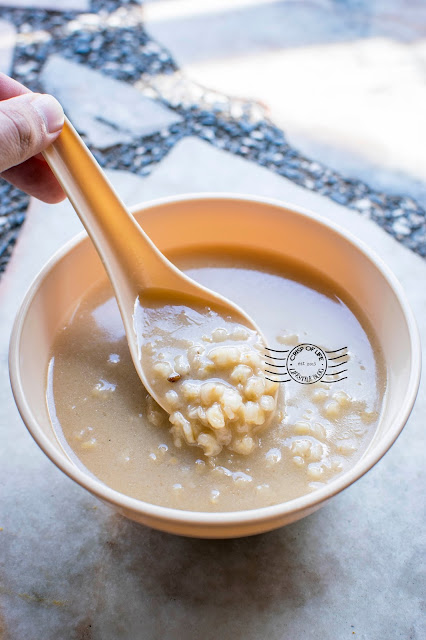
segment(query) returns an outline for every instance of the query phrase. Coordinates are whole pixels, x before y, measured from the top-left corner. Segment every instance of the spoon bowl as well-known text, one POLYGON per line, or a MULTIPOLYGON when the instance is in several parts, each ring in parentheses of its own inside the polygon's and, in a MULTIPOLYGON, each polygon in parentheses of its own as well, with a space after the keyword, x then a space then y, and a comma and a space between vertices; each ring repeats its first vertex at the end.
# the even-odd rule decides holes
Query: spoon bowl
POLYGON ((196 306, 212 308, 221 314, 231 316, 236 321, 259 333, 265 345, 265 340, 260 330, 253 321, 240 307, 218 294, 199 284, 184 274, 162 254, 127 209, 92 154, 67 118, 59 138, 43 153, 45 158, 69 199, 97 250, 111 282, 121 314, 132 359, 137 372, 146 389, 159 405, 168 411, 161 396, 156 393, 145 371, 141 357, 143 335, 135 325, 135 305, 142 305, 146 298, 168 301, 189 300, 196 306))

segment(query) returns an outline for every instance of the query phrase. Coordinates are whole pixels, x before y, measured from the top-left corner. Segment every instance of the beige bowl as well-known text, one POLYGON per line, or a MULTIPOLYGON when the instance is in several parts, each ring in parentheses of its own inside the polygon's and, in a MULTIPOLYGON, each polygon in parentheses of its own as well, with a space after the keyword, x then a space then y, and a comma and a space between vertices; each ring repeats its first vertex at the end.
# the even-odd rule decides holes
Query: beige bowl
POLYGON ((420 343, 416 324, 400 284, 385 265, 369 248, 335 225, 313 214, 288 205, 259 198, 227 195, 188 195, 145 204, 134 209, 135 216, 161 250, 200 248, 250 248, 272 252, 305 262, 329 277, 352 294, 369 319, 379 338, 386 360, 388 383, 384 406, 376 433, 366 452, 354 467, 314 493, 280 504, 252 510, 218 513, 192 512, 157 506, 121 494, 88 475, 67 457, 55 436, 48 415, 45 398, 47 365, 52 340, 64 319, 82 294, 98 279, 104 276, 103 266, 86 234, 81 234, 56 253, 36 278, 26 295, 15 321, 10 348, 10 373, 13 392, 20 413, 33 438, 52 461, 72 479, 130 519, 161 530, 184 535, 210 538, 235 537, 263 532, 291 523, 311 513, 363 475, 385 454, 402 430, 412 409, 418 388, 421 364, 420 343))

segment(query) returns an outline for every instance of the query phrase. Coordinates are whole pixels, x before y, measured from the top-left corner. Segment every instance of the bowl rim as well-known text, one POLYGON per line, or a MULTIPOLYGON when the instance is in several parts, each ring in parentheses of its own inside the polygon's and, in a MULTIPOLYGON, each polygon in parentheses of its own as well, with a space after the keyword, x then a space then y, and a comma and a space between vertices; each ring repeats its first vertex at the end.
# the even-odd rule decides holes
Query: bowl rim
POLYGON ((382 440, 372 449, 368 449, 363 457, 350 469, 324 487, 313 492, 275 505, 237 511, 226 511, 210 512, 183 510, 154 504, 130 497, 109 487, 93 476, 87 474, 73 463, 64 453, 59 453, 47 436, 43 432, 28 403, 23 389, 20 370, 20 346, 23 328, 27 313, 45 277, 65 255, 69 253, 87 237, 87 233, 82 231, 67 242, 53 254, 36 276, 27 290, 17 313, 11 334, 9 353, 9 372, 13 396, 23 421, 34 440, 52 462, 66 475, 99 498, 118 507, 159 521, 193 525, 229 526, 278 520, 290 514, 314 509, 354 483, 375 465, 391 447, 403 429, 412 410, 419 388, 421 369, 421 343, 416 321, 401 284, 387 265, 368 245, 335 222, 305 208, 272 198, 246 194, 202 192, 181 194, 150 200, 133 206, 129 209, 134 214, 145 210, 185 201, 244 201, 281 208, 314 221, 329 231, 334 231, 362 252, 380 273, 395 294, 407 323, 411 352, 411 366, 405 398, 382 440))

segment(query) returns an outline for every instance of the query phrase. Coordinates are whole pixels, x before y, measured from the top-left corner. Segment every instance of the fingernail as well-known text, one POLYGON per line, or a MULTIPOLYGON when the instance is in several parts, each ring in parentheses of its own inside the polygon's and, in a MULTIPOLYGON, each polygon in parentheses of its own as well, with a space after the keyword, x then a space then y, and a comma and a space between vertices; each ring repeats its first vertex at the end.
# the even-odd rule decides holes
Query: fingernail
POLYGON ((44 119, 48 133, 52 134, 56 133, 62 129, 64 122, 64 113, 61 105, 53 96, 46 94, 38 94, 32 99, 32 104, 44 119))

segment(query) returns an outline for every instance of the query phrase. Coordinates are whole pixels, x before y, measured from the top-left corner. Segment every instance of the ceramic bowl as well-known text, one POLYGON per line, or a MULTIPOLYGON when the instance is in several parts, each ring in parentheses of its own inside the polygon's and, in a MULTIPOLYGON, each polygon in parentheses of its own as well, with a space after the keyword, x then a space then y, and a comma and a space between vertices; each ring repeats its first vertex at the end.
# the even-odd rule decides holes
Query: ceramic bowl
POLYGON ((234 537, 255 534, 283 526, 310 514, 366 473, 389 449, 405 425, 414 404, 420 377, 420 343, 415 321, 400 284, 382 261, 364 244, 336 225, 316 215, 293 206, 256 197, 208 194, 176 197, 143 204, 133 209, 135 216, 162 251, 197 248, 245 249, 250 248, 300 260, 329 277, 351 294, 369 320, 377 335, 384 353, 388 376, 384 405, 376 432, 367 450, 355 466, 315 492, 281 504, 251 510, 211 513, 187 511, 158 506, 129 497, 110 488, 75 465, 65 454, 53 432, 46 406, 46 374, 50 347, 56 332, 82 294, 98 279, 104 277, 103 267, 88 237, 83 232, 55 254, 37 276, 25 297, 15 322, 10 346, 10 377, 16 402, 24 422, 38 445, 61 470, 83 487, 130 519, 157 529, 188 536, 212 538, 234 537))

